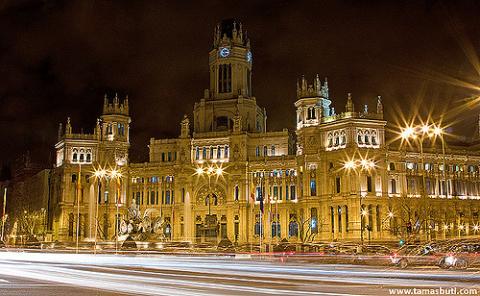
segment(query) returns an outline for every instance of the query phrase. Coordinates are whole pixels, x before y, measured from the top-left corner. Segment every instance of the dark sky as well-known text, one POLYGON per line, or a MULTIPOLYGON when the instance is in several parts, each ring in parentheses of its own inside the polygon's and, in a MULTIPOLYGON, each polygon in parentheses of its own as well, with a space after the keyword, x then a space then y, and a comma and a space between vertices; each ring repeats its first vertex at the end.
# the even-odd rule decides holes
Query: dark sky
MULTIPOLYGON (((310 78, 317 73, 322 77, 328 76, 331 93, 337 112, 343 111, 347 92, 352 92, 357 109, 367 102, 373 110, 376 95, 382 95, 388 119, 395 120, 401 114, 411 114, 418 108, 423 116, 432 106, 434 118, 463 104, 460 99, 480 93, 477 88, 467 87, 467 83, 480 86, 479 63, 476 56, 480 53, 480 1, 261 1, 87 1, 48 1, 0 0, 0 163, 11 161, 17 154, 30 150, 34 160, 46 160, 56 139, 58 123, 70 116, 75 130, 91 131, 101 110, 104 93, 129 95, 131 106, 131 159, 136 162, 146 160, 148 138, 178 136, 181 116, 186 113, 191 116, 194 102, 202 97, 204 88, 208 87, 208 52, 212 46, 213 28, 221 19, 235 17, 242 21, 251 39, 254 57, 253 90, 259 104, 267 109, 269 129, 294 128, 295 80, 303 74, 310 78)), ((444 121, 461 118, 464 122, 455 126, 453 131, 470 137, 476 132, 476 118, 480 108, 469 106, 444 121)))

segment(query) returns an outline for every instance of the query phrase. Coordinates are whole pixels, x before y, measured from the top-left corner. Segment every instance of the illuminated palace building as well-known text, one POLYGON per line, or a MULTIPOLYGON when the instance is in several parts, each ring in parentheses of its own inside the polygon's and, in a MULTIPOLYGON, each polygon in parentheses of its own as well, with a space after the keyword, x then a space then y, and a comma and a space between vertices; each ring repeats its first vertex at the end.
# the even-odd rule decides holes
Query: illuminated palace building
POLYGON ((296 130, 266 131, 266 110, 258 105, 252 91, 251 80, 253 59, 250 42, 240 22, 224 21, 215 28, 213 46, 209 54, 210 85, 200 100, 195 103, 192 121, 186 115, 180 123, 178 138, 151 139, 149 145, 149 161, 144 163, 128 163, 130 117, 127 99, 105 98, 103 113, 98 121, 93 134, 74 134, 69 120, 59 134, 49 214, 50 226, 55 240, 74 240, 77 232, 77 209, 80 217, 78 229, 81 239, 91 239, 96 235, 110 240, 115 234, 115 217, 126 218, 131 207, 138 207, 143 214, 161 218, 164 238, 181 241, 218 242, 225 238, 236 243, 258 242, 273 243, 283 240, 296 241, 427 239, 473 236, 478 232, 480 203, 479 198, 479 170, 480 156, 474 144, 453 145, 445 143, 443 130, 434 124, 403 129, 399 138, 386 144, 382 101, 378 98, 376 107, 355 109, 350 94, 343 112, 335 113, 327 82, 314 77, 310 84, 303 76, 297 84, 296 117, 296 130))

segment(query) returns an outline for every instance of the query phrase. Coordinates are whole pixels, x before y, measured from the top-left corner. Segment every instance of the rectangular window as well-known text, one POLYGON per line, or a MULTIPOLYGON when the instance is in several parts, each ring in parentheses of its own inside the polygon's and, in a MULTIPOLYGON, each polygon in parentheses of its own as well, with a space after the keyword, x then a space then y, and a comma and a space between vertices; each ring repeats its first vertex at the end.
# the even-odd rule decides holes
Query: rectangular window
POLYGON ((185 188, 182 188, 182 194, 181 199, 183 204, 185 201, 185 188))
POLYGON ((367 176, 367 192, 372 192, 372 178, 371 176, 367 176))
POLYGON ((331 232, 334 233, 335 229, 335 221, 334 208, 332 207, 330 207, 331 224, 331 232))
POLYGON ((166 153, 162 152, 162 158, 161 156, 162 162, 165 162, 165 154, 166 153))
POLYGON ((150 194, 150 204, 153 204, 151 205, 155 204, 155 191, 151 191, 150 194))
POLYGON ((168 152, 168 162, 171 162, 172 160, 172 153, 170 152, 168 152))
POLYGON ((170 204, 170 190, 167 190, 166 193, 165 204, 170 204))
POLYGON ((341 206, 338 206, 338 226, 339 230, 338 230, 341 234, 342 230, 342 210, 341 206))
POLYGON ((313 177, 310 181, 310 195, 312 196, 316 196, 316 181, 313 177))
POLYGON ((234 200, 237 201, 239 200, 239 187, 240 186, 236 185, 234 191, 234 200))
POLYGON ((295 200, 296 198, 296 187, 295 185, 291 185, 290 190, 291 188, 290 192, 291 190, 290 198, 291 200, 295 200))
POLYGON ((349 230, 349 221, 348 210, 348 206, 345 206, 345 216, 346 232, 350 231, 349 230))
POLYGON ((273 188, 273 196, 275 200, 278 200, 278 186, 275 185, 273 188))
POLYGON ((289 200, 289 185, 286 185, 285 188, 285 200, 289 200))
POLYGON ((318 219, 317 208, 311 208, 310 223, 311 233, 318 233, 318 219))
POLYGON ((256 201, 260 201, 261 197, 261 188, 262 187, 258 186, 256 188, 256 201))
POLYGON ((341 191, 341 179, 340 177, 336 177, 336 193, 340 193, 341 191))

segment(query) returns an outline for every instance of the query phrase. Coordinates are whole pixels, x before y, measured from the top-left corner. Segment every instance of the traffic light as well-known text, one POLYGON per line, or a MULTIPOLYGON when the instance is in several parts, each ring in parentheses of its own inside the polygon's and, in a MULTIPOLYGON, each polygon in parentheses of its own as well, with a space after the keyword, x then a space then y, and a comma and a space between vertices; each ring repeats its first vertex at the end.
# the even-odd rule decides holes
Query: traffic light
POLYGON ((412 232, 412 225, 410 221, 406 223, 406 229, 408 234, 411 234, 412 232))

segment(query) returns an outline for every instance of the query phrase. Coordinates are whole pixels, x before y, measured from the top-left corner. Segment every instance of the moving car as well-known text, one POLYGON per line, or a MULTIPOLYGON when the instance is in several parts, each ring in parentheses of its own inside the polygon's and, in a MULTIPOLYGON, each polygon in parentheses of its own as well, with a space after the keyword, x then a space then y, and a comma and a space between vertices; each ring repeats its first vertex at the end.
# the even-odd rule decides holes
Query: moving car
POLYGON ((450 248, 449 252, 442 257, 440 261, 439 266, 446 269, 448 268, 463 269, 467 268, 467 267, 480 265, 480 242, 478 241, 476 242, 463 242, 456 244, 450 248))

